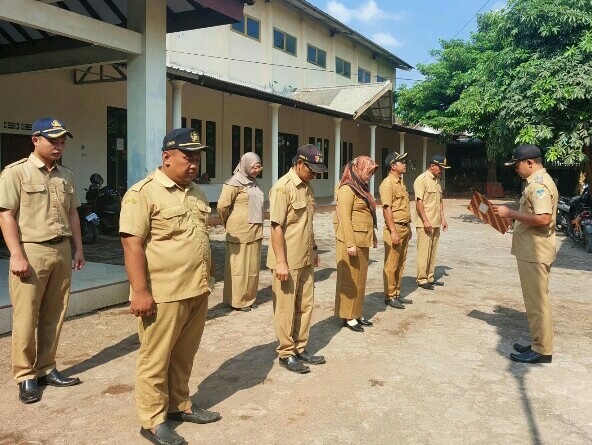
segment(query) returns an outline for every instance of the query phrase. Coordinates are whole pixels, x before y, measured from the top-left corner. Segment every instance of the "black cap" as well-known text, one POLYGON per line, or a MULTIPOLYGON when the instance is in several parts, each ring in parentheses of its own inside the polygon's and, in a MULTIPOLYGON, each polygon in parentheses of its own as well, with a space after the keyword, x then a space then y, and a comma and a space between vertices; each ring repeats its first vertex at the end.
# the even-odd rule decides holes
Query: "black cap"
POLYGON ((213 148, 202 144, 198 133, 196 130, 189 128, 181 128, 179 129, 175 129, 170 132, 164 137, 163 142, 162 151, 177 149, 184 151, 189 151, 193 152, 199 150, 211 152, 213 148))
POLYGON ((389 167, 395 163, 403 160, 408 157, 408 153, 404 153, 402 154, 394 152, 387 155, 387 156, 385 160, 385 167, 389 167))
POLYGON ((430 164, 434 164, 439 166, 445 169, 448 169, 452 167, 448 165, 447 164, 446 159, 443 155, 437 154, 432 156, 430 160, 430 164))
POLYGON ((541 158, 542 156, 540 149, 537 146, 529 144, 524 144, 515 148, 514 153, 512 159, 504 164, 506 166, 514 166, 517 162, 528 159, 532 159, 541 158))
POLYGON ((307 144, 302 146, 298 148, 296 156, 293 159, 293 163, 295 164, 299 158, 301 160, 306 164, 314 171, 317 173, 324 173, 328 171, 328 169, 324 163, 324 158, 323 154, 319 148, 315 145, 311 144, 307 144))
POLYGON ((32 136, 42 136, 49 139, 54 139, 66 135, 72 138, 72 134, 66 129, 64 124, 61 120, 50 117, 35 120, 32 126, 32 136))

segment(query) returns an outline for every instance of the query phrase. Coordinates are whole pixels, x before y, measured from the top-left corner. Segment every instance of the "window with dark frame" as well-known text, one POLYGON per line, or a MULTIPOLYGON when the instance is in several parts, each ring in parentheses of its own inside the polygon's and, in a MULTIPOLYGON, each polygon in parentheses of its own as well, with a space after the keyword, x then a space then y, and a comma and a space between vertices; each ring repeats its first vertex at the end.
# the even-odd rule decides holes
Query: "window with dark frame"
POLYGON ((335 60, 336 68, 335 70, 337 74, 344 76, 344 77, 351 78, 351 63, 344 60, 336 56, 335 60))
MULTIPOLYGON (((261 160, 262 166, 263 164, 263 130, 261 129, 255 129, 255 148, 254 150, 261 160)), ((262 171, 258 174, 258 178, 262 178, 262 171)))
POLYGON ((326 69, 326 51, 318 48, 312 45, 308 44, 307 51, 307 60, 308 62, 326 69))
POLYGON ((233 124, 231 132, 232 133, 231 140, 231 160, 232 158, 231 167, 231 171, 233 171, 240 161, 241 155, 241 127, 233 124))
POLYGON ((384 82, 388 80, 387 78, 379 75, 376 76, 377 82, 384 82))
POLYGON ((262 40, 261 39, 260 31, 261 29, 261 24, 260 20, 254 18, 245 14, 244 14, 241 22, 235 23, 231 25, 231 29, 236 32, 240 34, 244 35, 258 41, 262 40))
POLYGON ((370 71, 364 69, 360 67, 358 67, 358 83, 370 83, 371 75, 370 71))
POLYGON ((273 44, 274 48, 279 49, 292 55, 297 56, 297 38, 287 33, 276 28, 274 28, 273 40, 273 44))
POLYGON ((210 121, 206 121, 206 145, 213 148, 213 153, 206 153, 206 162, 205 168, 206 172, 211 179, 215 178, 216 170, 215 152, 216 140, 216 122, 210 121))
POLYGON ((243 150, 243 154, 248 152, 252 152, 253 150, 253 132, 252 128, 248 127, 244 127, 243 136, 244 134, 243 150))
POLYGON ((387 177, 389 173, 390 167, 385 165, 385 162, 387 157, 389 153, 389 149, 383 146, 381 156, 382 173, 382 177, 383 179, 387 177))
POLYGON ((353 158, 353 143, 343 142, 342 143, 342 149, 341 158, 342 166, 344 166, 350 162, 353 158))
MULTIPOLYGON (((325 166, 328 168, 329 160, 329 139, 317 138, 311 136, 309 139, 309 144, 316 145, 320 149, 323 154, 325 166)), ((328 172, 324 172, 317 177, 320 179, 328 179, 328 172)))
MULTIPOLYGON (((201 142, 202 140, 202 121, 199 119, 191 119, 191 128, 197 131, 197 132, 199 136, 201 142)), ((197 177, 201 177, 202 171, 203 169, 201 164, 201 162, 197 173, 197 177)))

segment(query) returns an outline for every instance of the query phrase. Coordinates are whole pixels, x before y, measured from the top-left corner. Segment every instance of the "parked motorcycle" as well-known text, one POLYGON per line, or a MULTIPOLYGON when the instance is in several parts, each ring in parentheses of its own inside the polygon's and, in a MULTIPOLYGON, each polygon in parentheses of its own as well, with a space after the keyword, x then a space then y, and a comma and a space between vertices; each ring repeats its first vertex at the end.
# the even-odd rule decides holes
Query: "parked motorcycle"
POLYGON ((78 206, 78 211, 80 222, 81 235, 83 244, 91 244, 95 242, 97 238, 98 234, 98 229, 99 219, 97 215, 93 212, 91 206, 87 203, 83 203, 79 208, 78 206))
POLYGON ((562 227, 566 235, 570 237, 575 242, 583 244, 588 252, 592 254, 592 198, 590 194, 588 185, 585 185, 581 195, 571 198, 560 197, 558 205, 557 225, 562 227))
POLYGON ((98 219, 98 226, 102 233, 108 234, 119 230, 119 218, 121 207, 121 195, 113 188, 108 186, 101 187, 104 181, 100 174, 96 173, 90 176, 91 185, 86 190, 86 198, 87 202, 91 207, 91 211, 97 215, 98 219))

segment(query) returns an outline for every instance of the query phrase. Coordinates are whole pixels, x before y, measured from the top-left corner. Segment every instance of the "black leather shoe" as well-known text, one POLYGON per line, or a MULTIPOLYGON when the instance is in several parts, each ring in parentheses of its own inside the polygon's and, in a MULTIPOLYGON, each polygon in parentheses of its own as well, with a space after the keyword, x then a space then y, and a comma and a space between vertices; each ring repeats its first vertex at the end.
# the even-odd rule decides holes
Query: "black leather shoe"
POLYGON ((513 361, 532 364, 539 363, 552 363, 552 355, 543 355, 531 350, 524 352, 519 354, 515 353, 511 353, 510 357, 513 361))
POLYGON ((34 403, 41 399, 41 394, 38 387, 36 379, 28 379, 19 383, 19 400, 25 404, 34 403))
POLYGON ((531 350, 531 346, 530 344, 526 345, 522 345, 518 343, 514 343, 513 347, 515 351, 516 351, 519 353, 523 353, 531 350))
POLYGON ((61 374, 58 370, 54 368, 48 375, 42 376, 37 379, 38 384, 42 386, 48 385, 52 386, 61 387, 67 387, 77 385, 81 383, 80 379, 76 377, 67 377, 61 374))
POLYGON ((190 422, 198 424, 205 424, 215 422, 221 419, 221 415, 217 412, 209 411, 205 409, 201 408, 194 404, 192 404, 191 409, 192 413, 180 412, 171 412, 167 414, 168 419, 181 422, 190 422))
POLYGON ((357 322, 363 326, 373 326, 373 322, 372 322, 368 320, 363 317, 359 319, 357 319, 357 322))
POLYGON ((232 307, 233 310, 238 311, 247 312, 251 311, 251 307, 249 306, 245 307, 239 307, 241 308, 232 307))
POLYGON ((418 283, 418 287, 428 290, 434 290, 434 285, 430 283, 418 283))
POLYGON ((280 365, 284 367, 290 371, 301 374, 305 374, 310 372, 310 368, 306 365, 298 358, 294 356, 290 356, 285 358, 279 358, 280 365))
POLYGON ((396 298, 397 301, 404 304, 413 304, 413 300, 408 299, 400 296, 396 298))
POLYGON ((439 281, 436 281, 428 283, 434 286, 444 286, 444 282, 439 281))
POLYGON ((326 363, 324 356, 319 356, 311 355, 305 350, 301 353, 296 355, 296 356, 300 361, 313 365, 323 364, 326 363))
POLYGON ((360 325, 362 324, 357 323, 354 325, 353 326, 347 323, 347 320, 343 320, 343 326, 348 328, 353 331, 358 332, 364 332, 364 328, 360 325))
POLYGON ((391 299, 385 299, 385 304, 388 306, 398 309, 405 309, 405 306, 401 303, 395 298, 391 299))
POLYGON ((165 422, 157 426, 154 434, 150 429, 140 428, 140 434, 151 442, 156 445, 186 445, 187 443, 184 438, 171 429, 169 425, 165 422))

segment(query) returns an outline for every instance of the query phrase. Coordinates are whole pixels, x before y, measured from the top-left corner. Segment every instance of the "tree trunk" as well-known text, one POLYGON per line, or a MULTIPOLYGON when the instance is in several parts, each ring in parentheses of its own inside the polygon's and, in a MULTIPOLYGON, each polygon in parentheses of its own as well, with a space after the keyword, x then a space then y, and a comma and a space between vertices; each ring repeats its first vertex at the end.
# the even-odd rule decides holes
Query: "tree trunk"
POLYGON ((488 157, 487 178, 487 182, 489 183, 493 183, 497 182, 497 169, 496 160, 494 159, 489 159, 488 157))

